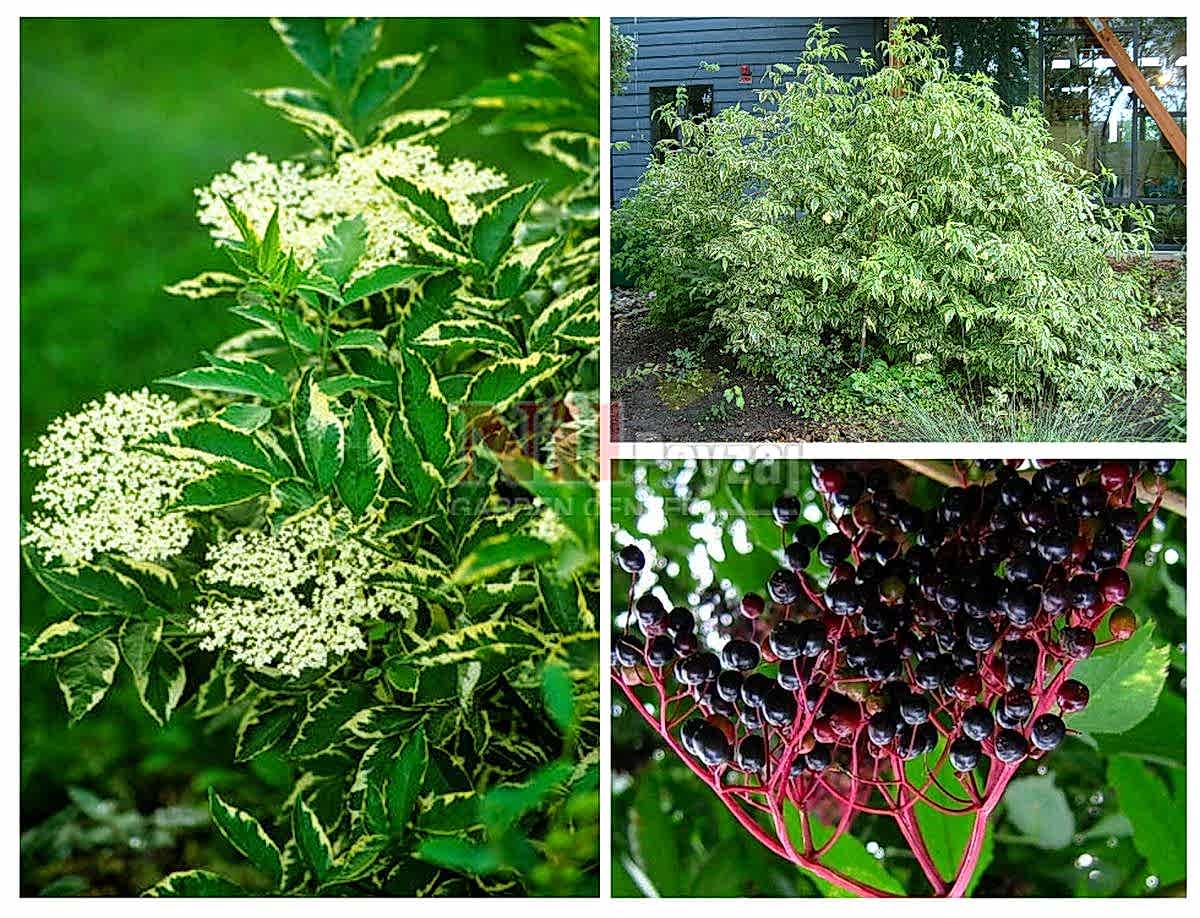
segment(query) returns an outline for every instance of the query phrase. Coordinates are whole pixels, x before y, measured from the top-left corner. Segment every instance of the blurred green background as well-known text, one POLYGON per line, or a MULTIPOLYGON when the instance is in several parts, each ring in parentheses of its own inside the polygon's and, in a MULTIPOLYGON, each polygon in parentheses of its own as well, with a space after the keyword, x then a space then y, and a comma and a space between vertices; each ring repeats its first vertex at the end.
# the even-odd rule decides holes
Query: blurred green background
MULTIPOLYGON (((194 222, 194 189, 252 149, 276 158, 304 152, 304 135, 247 94, 248 89, 305 84, 306 74, 284 49, 266 20, 23 19, 20 26, 21 232, 21 446, 28 449, 50 420, 107 391, 138 388, 196 363, 200 353, 239 329, 239 320, 207 301, 182 300, 163 293, 163 285, 224 265, 205 231, 194 222)), ((183 711, 166 731, 155 728, 125 681, 90 717, 71 729, 50 667, 23 668, 21 686, 22 892, 135 893, 175 868, 209 866, 237 876, 234 853, 214 840, 199 805, 206 786, 236 780, 227 757, 230 742, 209 740, 183 711)), ((413 108, 441 107, 480 81, 530 65, 531 20, 408 19, 385 23, 383 54, 439 47, 424 75, 404 100, 413 108)), ((476 115, 439 138, 444 158, 468 157, 499 167, 516 180, 557 177, 547 160, 527 151, 519 137, 482 135, 476 115)), ((55 614, 43 590, 22 573, 22 630, 36 633, 55 614)), ((255 792, 268 800, 288 783, 279 763, 265 757, 254 765, 258 785, 239 784, 243 805, 252 806, 255 792)), ((22 510, 28 511, 31 480, 22 470, 22 510)))
MULTIPOLYGON (((1019 814, 1002 805, 994 831, 994 855, 977 886, 976 896, 1099 896, 1182 895, 1185 888, 1186 714, 1186 518, 1163 510, 1143 534, 1128 566, 1133 588, 1127 603, 1143 626, 1152 620, 1156 643, 1170 645, 1170 669, 1156 708, 1126 734, 1100 734, 1097 745, 1075 736, 1041 762, 1027 762, 1007 794, 1023 793, 1019 814), (1138 776, 1146 799, 1123 801, 1108 780, 1110 764, 1118 758, 1138 776)), ((739 598, 749 591, 763 592, 764 581, 778 565, 779 531, 771 516, 771 503, 786 490, 799 496, 809 521, 824 525, 824 515, 811 482, 809 462, 678 461, 661 462, 622 461, 613 467, 612 518, 614 548, 635 540, 647 554, 647 567, 637 583, 637 596, 653 588, 668 605, 685 604, 723 626, 734 622, 739 598)), ((813 896, 819 893, 807 874, 762 848, 628 706, 614 686, 612 732, 612 891, 614 896, 813 896)), ((923 896, 927 888, 891 819, 860 815, 852 833, 910 892, 923 896)), ((898 494, 928 508, 944 488, 916 474, 897 486, 898 494)), ((614 568, 611 620, 626 609, 627 576, 614 568)), ((1186 483, 1184 462, 1172 470, 1170 487, 1183 493, 1186 483)))

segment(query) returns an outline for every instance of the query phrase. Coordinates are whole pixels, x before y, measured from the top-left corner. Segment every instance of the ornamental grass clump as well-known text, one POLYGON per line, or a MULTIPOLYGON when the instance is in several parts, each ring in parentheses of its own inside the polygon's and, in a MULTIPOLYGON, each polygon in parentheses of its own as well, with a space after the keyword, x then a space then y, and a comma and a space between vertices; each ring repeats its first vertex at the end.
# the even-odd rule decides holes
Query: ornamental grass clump
POLYGON ((830 379, 875 360, 932 367, 953 386, 996 387, 1021 396, 1053 390, 1065 398, 1081 392, 1127 390, 1161 382, 1172 370, 1161 339, 1176 332, 1147 329, 1142 285, 1112 268, 1111 260, 1148 249, 1149 214, 1141 208, 1107 208, 1102 201, 1102 181, 1054 144, 1046 121, 1034 104, 1006 110, 987 76, 955 74, 939 45, 921 26, 901 19, 879 50, 888 67, 863 54, 861 75, 845 76, 833 69, 848 57, 834 30, 813 26, 797 65, 774 65, 754 107, 732 106, 705 120, 683 119, 670 105, 658 113, 680 138, 668 140, 614 216, 620 265, 653 294, 652 322, 706 324, 748 370, 777 377, 799 408, 810 410, 830 379))
POLYGON ((270 813, 240 810, 236 783, 208 800, 214 826, 252 865, 237 882, 204 869, 172 873, 147 892, 155 895, 314 894, 349 895, 594 894, 598 883, 598 533, 595 444, 598 326, 598 109, 585 110, 572 78, 598 69, 598 23, 573 19, 534 30, 554 51, 499 83, 516 91, 508 100, 486 86, 444 110, 404 111, 399 100, 427 63, 423 53, 378 58, 379 20, 276 19, 272 25, 316 85, 258 94, 308 133, 315 146, 305 157, 275 163, 252 153, 198 192, 198 217, 230 264, 171 286, 197 310, 226 304, 248 327, 204 354, 204 364, 157 381, 174 394, 111 395, 53 424, 28 460, 40 474, 21 544, 26 565, 70 614, 22 640, 22 660, 52 664, 72 721, 99 708, 115 680, 129 678, 149 716, 162 725, 185 707, 242 768, 267 752, 283 761, 293 784, 270 813), (501 169, 444 157, 433 138, 480 107, 522 125, 532 84, 563 118, 542 114, 535 149, 560 163, 560 188, 511 183, 501 169))

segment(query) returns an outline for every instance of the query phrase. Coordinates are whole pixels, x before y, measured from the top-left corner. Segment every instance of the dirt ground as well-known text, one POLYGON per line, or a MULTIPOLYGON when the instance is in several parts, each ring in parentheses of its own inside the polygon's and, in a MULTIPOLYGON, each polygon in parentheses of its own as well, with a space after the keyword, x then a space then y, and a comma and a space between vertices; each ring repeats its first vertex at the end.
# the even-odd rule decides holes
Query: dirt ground
POLYGON ((701 352, 697 342, 677 339, 648 324, 646 294, 625 287, 612 290, 611 330, 612 438, 615 442, 820 442, 871 439, 869 433, 850 424, 814 424, 804 421, 772 395, 770 385, 738 368, 733 359, 714 348, 701 352), (687 347, 699 357, 697 371, 687 375, 674 351, 687 347), (740 386, 744 400, 744 408, 725 403, 725 391, 740 386))

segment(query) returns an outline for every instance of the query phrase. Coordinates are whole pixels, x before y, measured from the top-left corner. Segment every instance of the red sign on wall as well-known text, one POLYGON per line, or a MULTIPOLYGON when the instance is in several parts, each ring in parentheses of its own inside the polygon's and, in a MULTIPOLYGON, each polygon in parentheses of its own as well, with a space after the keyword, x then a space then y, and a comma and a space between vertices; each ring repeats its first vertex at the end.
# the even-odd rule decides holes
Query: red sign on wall
POLYGON ((749 84, 752 82, 752 78, 750 65, 742 64, 744 65, 740 65, 740 69, 739 84, 749 84))

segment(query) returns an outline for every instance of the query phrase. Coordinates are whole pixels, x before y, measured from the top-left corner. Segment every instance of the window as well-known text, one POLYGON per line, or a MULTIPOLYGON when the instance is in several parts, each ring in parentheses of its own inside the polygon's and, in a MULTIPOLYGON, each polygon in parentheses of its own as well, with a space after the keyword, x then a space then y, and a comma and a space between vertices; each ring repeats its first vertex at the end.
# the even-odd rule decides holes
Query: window
POLYGON ((674 104, 680 117, 698 122, 713 115, 713 84, 704 85, 672 86, 658 86, 649 88, 649 97, 651 121, 651 146, 655 156, 661 161, 665 153, 657 146, 661 141, 671 139, 682 144, 682 138, 678 129, 671 130, 657 114, 661 108, 674 104))

